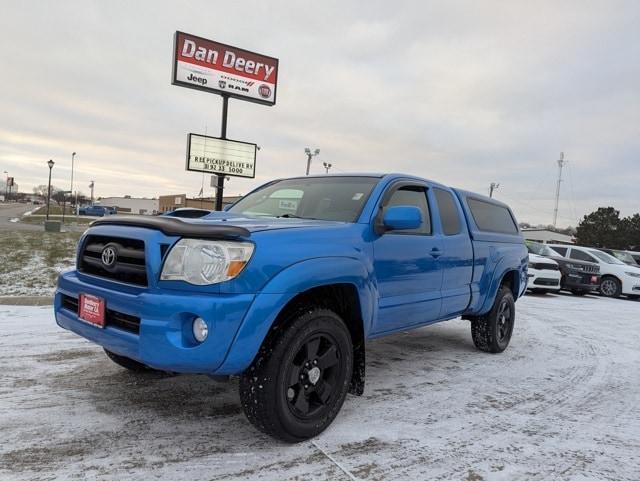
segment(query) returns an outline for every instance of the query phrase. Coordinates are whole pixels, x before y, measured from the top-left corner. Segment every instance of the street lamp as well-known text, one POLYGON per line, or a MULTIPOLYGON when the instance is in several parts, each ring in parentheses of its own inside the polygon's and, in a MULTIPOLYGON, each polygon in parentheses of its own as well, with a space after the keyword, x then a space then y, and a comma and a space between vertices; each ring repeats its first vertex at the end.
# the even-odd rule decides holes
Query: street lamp
POLYGON ((73 195, 74 175, 74 159, 76 155, 76 152, 74 152, 73 151, 71 161, 72 159, 71 177, 71 179, 70 192, 73 199, 73 195))
POLYGON ((305 153, 308 157, 307 160, 306 175, 308 176, 309 174, 312 157, 317 155, 320 153, 320 149, 315 149, 313 153, 309 147, 305 148, 305 153))
POLYGON ((54 165, 54 161, 50 159, 47 164, 49 168, 48 192, 47 199, 47 201, 46 220, 49 220, 50 203, 51 187, 51 177, 52 169, 54 165))
POLYGON ((332 165, 331 163, 323 162, 323 165, 325 169, 327 174, 329 173, 329 169, 333 166, 332 165))

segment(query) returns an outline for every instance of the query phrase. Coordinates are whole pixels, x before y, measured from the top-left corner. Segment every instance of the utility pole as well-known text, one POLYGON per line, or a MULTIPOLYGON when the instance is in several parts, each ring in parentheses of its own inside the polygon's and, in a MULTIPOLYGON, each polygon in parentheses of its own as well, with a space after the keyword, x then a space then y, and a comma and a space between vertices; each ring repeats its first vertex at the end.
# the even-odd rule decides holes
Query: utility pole
POLYGON ((500 184, 495 182, 491 182, 490 184, 489 193, 489 197, 492 198, 494 190, 496 190, 499 188, 500 184))
POLYGON ((93 207, 94 201, 94 182, 92 179, 91 182, 88 187, 90 188, 91 192, 91 204, 93 207))
POLYGON ((310 148, 306 147, 308 148, 305 148, 305 154, 306 154, 308 158, 307 159, 306 174, 308 177, 310 170, 310 164, 311 166, 312 157, 317 155, 320 153, 320 149, 317 148, 312 152, 310 148))
POLYGON ((329 173, 329 169, 333 166, 332 165, 331 163, 323 162, 323 165, 326 171, 326 175, 327 174, 329 173))
POLYGON ((553 227, 556 228, 558 209, 559 203, 560 187, 562 180, 562 170, 564 165, 567 161, 564 160, 564 152, 560 152, 560 157, 557 161, 558 165, 558 176, 556 189, 555 200, 555 204, 553 222, 553 227))

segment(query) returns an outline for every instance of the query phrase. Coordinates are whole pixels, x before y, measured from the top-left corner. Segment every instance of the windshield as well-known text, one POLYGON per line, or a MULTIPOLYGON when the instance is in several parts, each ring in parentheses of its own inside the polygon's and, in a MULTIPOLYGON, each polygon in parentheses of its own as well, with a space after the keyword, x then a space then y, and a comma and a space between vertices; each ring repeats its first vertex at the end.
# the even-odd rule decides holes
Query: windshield
POLYGON ((543 244, 535 242, 529 241, 525 241, 526 245, 529 252, 537 255, 544 256, 558 256, 559 254, 547 246, 543 244))
POLYGON ((304 178, 286 179, 272 183, 246 196, 229 209, 229 212, 252 216, 312 219, 334 221, 353 222, 357 219, 373 188, 378 182, 380 178, 368 177, 310 177, 304 178))
POLYGON ((614 256, 618 259, 628 264, 635 265, 636 263, 634 259, 629 253, 622 251, 612 251, 614 256))
POLYGON ((610 264, 623 264, 624 266, 624 263, 616 258, 604 252, 596 250, 589 250, 589 253, 593 255, 602 261, 607 263, 610 264))

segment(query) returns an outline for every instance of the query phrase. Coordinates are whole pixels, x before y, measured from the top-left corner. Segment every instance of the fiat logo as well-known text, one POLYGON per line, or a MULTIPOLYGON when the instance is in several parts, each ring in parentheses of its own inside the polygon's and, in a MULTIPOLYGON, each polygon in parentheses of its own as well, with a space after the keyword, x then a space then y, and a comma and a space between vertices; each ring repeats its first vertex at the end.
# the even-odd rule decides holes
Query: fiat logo
POLYGON ((105 267, 111 267, 115 263, 117 255, 116 250, 113 246, 107 246, 102 250, 101 257, 102 262, 105 267))
POLYGON ((271 95, 271 88, 267 85, 263 84, 259 86, 259 93, 261 97, 265 98, 269 98, 271 95))

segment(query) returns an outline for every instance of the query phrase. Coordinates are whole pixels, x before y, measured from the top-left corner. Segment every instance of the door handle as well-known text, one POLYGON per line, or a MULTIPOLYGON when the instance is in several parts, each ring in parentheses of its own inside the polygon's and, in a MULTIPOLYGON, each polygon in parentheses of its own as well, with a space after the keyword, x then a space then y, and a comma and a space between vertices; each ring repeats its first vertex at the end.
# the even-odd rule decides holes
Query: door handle
POLYGON ((436 247, 435 247, 430 251, 430 255, 435 258, 437 258, 442 255, 442 250, 436 247))

